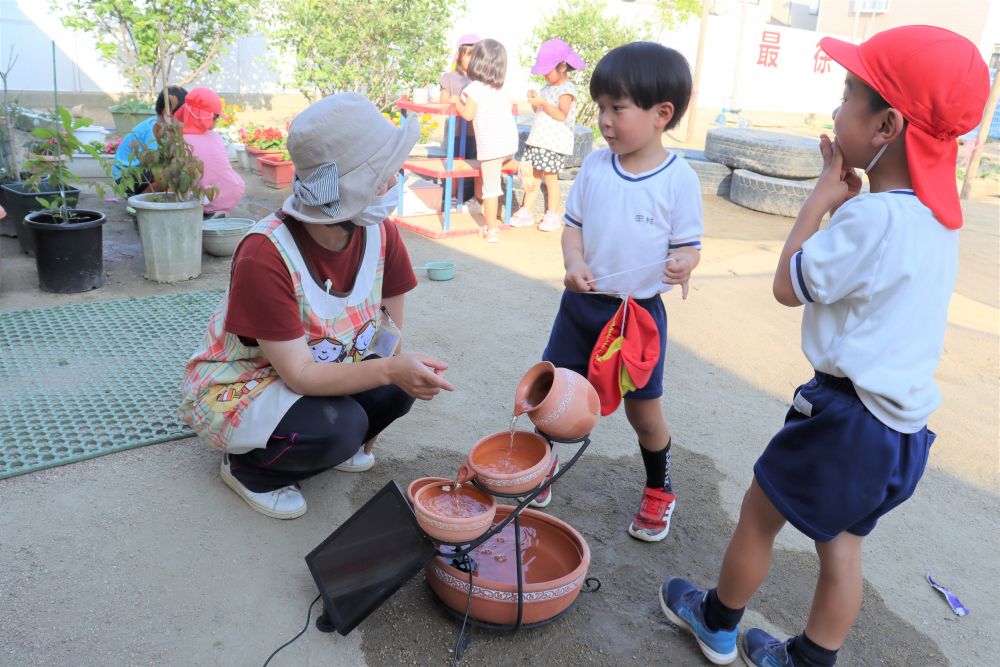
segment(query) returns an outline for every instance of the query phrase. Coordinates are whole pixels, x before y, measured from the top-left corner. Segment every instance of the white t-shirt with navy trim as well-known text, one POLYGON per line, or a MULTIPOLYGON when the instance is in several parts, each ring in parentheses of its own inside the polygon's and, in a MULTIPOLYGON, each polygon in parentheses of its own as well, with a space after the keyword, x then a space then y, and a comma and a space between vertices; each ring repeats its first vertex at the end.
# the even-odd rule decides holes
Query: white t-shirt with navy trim
POLYGON ((919 431, 942 400, 933 377, 941 354, 949 304, 958 269, 958 232, 944 227, 910 189, 880 193, 858 195, 839 207, 826 228, 815 233, 791 259, 791 279, 797 297, 805 306, 802 323, 802 350, 817 371, 851 379, 862 402, 882 423, 904 434, 919 431))
POLYGON ((703 229, 701 192, 697 175, 686 161, 669 152, 663 162, 651 170, 633 175, 622 168, 617 155, 606 148, 590 153, 586 158, 569 194, 564 217, 566 224, 582 230, 584 259, 596 279, 596 291, 626 294, 638 299, 652 297, 673 287, 662 282, 666 258, 670 249, 685 247, 700 248, 703 229), (646 267, 604 279, 603 277, 641 266, 646 267))

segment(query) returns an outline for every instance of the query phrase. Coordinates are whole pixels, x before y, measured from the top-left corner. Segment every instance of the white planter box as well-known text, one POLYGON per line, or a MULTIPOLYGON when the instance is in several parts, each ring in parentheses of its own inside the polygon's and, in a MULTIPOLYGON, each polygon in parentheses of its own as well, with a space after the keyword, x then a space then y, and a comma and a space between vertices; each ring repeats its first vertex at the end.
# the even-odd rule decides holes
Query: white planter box
POLYGON ((100 126, 91 125, 86 127, 79 128, 73 131, 74 136, 82 143, 87 144, 93 141, 104 143, 109 132, 108 130, 100 126))
POLYGON ((97 159, 87 154, 74 154, 67 167, 76 175, 81 178, 102 178, 107 176, 102 163, 106 159, 113 159, 110 157, 97 159))

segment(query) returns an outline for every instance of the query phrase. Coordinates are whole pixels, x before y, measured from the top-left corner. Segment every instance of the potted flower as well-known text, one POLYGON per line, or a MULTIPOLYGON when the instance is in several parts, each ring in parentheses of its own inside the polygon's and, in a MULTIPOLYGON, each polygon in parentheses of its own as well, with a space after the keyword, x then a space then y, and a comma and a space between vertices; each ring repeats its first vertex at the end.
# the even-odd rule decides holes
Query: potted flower
POLYGON ((280 156, 285 147, 286 138, 284 132, 278 128, 258 126, 244 129, 241 133, 246 150, 250 157, 251 171, 260 174, 260 166, 257 159, 263 156, 280 156))
MULTIPOLYGON (((79 142, 73 130, 91 124, 90 118, 73 119, 68 110, 60 106, 57 110, 58 128, 38 127, 32 130, 33 143, 29 150, 29 158, 21 168, 31 176, 26 180, 2 184, 8 216, 12 218, 22 251, 30 255, 35 255, 35 232, 24 222, 29 213, 54 207, 45 205, 59 198, 69 209, 76 205, 80 190, 72 185, 79 182, 79 175, 71 169, 69 157, 78 152, 100 158, 99 154, 93 146, 79 142)), ((105 162, 105 174, 110 175, 110 162, 105 162)))
POLYGON ((285 188, 290 186, 294 177, 294 164, 291 160, 288 150, 284 149, 279 156, 261 156, 257 158, 260 168, 260 176, 264 183, 270 187, 278 189, 285 188))
POLYGON ((144 171, 153 175, 152 192, 131 196, 127 201, 136 211, 145 265, 145 277, 156 282, 169 283, 195 278, 201 273, 203 201, 209 201, 217 195, 217 188, 203 188, 199 184, 203 174, 203 164, 192 152, 190 145, 184 140, 182 124, 168 115, 154 126, 157 148, 144 147, 133 152, 131 160, 138 163, 122 171, 122 181, 125 187, 132 187, 144 171))
MULTIPOLYGON (((100 287, 103 283, 103 227, 106 217, 102 212, 75 208, 80 190, 69 185, 79 182, 79 176, 72 171, 66 156, 83 153, 100 161, 101 155, 95 147, 81 142, 72 130, 90 124, 90 119, 73 120, 66 108, 58 107, 57 112, 61 126, 58 130, 37 127, 33 132, 36 137, 55 146, 55 160, 48 160, 45 155, 37 155, 26 162, 23 167, 31 174, 14 195, 6 184, 8 202, 15 198, 19 203, 31 196, 35 205, 28 207, 33 211, 23 216, 22 224, 25 233, 19 233, 19 241, 28 242, 34 252, 40 287, 43 291, 62 293, 82 292, 100 287)), ((104 161, 105 174, 110 174, 110 163, 104 161)), ((99 187, 99 194, 103 195, 103 188, 99 187)))

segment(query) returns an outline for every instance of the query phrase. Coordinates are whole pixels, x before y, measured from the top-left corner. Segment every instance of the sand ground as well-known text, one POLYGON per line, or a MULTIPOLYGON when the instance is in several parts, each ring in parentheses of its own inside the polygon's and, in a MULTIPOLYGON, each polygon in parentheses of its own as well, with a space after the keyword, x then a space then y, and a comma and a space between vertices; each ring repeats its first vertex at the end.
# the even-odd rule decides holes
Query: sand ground
MULTIPOLYGON (((405 346, 446 359, 456 391, 417 406, 380 439, 375 469, 360 475, 331 472, 303 484, 310 512, 292 523, 272 520, 250 511, 219 479, 217 452, 191 438, 0 481, 0 665, 257 665, 301 627, 315 589, 302 558, 390 478, 403 486, 419 475, 450 475, 478 437, 507 428, 517 380, 543 350, 562 287, 559 237, 529 229, 507 231, 493 247, 472 236, 434 241, 405 233, 413 263, 450 259, 458 264, 456 279, 438 284, 423 277, 407 302, 405 346)), ((671 321, 663 407, 675 437, 674 475, 679 497, 672 534, 659 545, 639 544, 624 534, 643 481, 636 442, 621 412, 601 420, 587 454, 559 483, 549 512, 575 525, 594 552, 589 574, 604 582, 600 592, 582 594, 568 615, 549 626, 514 636, 478 631, 462 664, 703 664, 695 645, 661 617, 656 588, 670 574, 712 584, 756 458, 783 419, 794 387, 811 375, 799 347, 799 311, 782 307, 770 295, 771 274, 791 220, 752 212, 715 197, 705 197, 705 250, 686 302, 675 291, 664 296, 671 321)), ((938 434, 927 473, 913 498, 884 519, 865 544, 865 599, 860 618, 843 651, 842 664, 933 665, 992 665, 999 638, 1000 468, 1000 351, 999 200, 991 194, 969 204, 962 240, 962 264, 938 376, 945 403, 929 424, 938 434), (973 613, 958 619, 922 578, 928 570, 956 593, 973 613)), ((439 665, 447 660, 459 626, 434 600, 418 575, 347 638, 310 630, 271 664, 439 665)), ((206 257, 201 278, 167 287, 142 280, 142 253, 130 219, 114 210, 105 232, 107 284, 98 291, 70 297, 39 293, 32 260, 16 255, 16 240, 2 238, 0 309, 7 310, 226 286, 229 261, 206 257)), ((810 542, 790 527, 780 535, 770 578, 751 606, 745 622, 791 635, 801 630, 814 583, 816 559, 810 542)), ((245 212, 258 215, 283 197, 249 177, 245 212)), ((89 196, 82 205, 104 206, 89 196)))

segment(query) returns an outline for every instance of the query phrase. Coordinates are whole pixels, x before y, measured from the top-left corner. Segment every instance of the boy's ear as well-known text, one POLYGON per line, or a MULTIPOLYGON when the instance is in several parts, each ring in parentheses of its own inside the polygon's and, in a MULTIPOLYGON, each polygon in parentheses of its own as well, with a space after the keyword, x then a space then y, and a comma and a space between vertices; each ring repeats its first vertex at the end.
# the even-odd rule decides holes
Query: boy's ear
POLYGON ((896 139, 902 133, 905 128, 906 121, 900 112, 894 108, 889 108, 881 112, 884 114, 876 134, 875 141, 878 147, 886 143, 890 143, 896 139))
POLYGON ((675 110, 674 106, 672 102, 664 102, 656 105, 657 113, 657 127, 662 130, 668 125, 673 118, 675 110))

